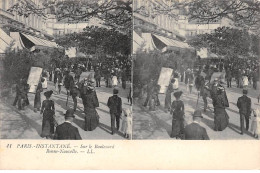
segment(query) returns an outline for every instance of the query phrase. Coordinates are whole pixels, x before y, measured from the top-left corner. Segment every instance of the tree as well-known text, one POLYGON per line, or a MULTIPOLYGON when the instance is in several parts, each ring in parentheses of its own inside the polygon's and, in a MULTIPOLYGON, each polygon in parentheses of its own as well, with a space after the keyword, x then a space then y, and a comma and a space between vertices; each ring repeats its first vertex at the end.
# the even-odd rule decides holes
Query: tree
POLYGON ((78 50, 86 54, 95 54, 99 56, 104 56, 106 55, 115 57, 116 56, 127 56, 131 54, 131 35, 120 32, 113 28, 111 29, 103 27, 91 26, 90 27, 86 27, 83 32, 79 33, 76 33, 68 34, 56 39, 57 43, 65 48, 73 47, 77 47, 78 50))
POLYGON ((64 21, 70 23, 83 22, 87 22, 91 18, 95 17, 96 18, 101 19, 104 25, 126 32, 130 31, 132 27, 132 0, 108 0, 104 1, 98 0, 67 0, 63 1, 47 0, 44 2, 42 7, 38 7, 32 4, 27 1, 22 0, 18 0, 18 2, 13 5, 9 10, 11 12, 15 11, 18 15, 27 17, 31 14, 36 14, 42 16, 46 16, 46 10, 48 10, 48 13, 54 14, 59 21, 64 21))
POLYGON ((255 35, 251 34, 251 36, 248 31, 234 28, 224 27, 220 27, 214 30, 214 32, 210 34, 205 34, 199 35, 195 37, 188 41, 189 44, 197 49, 203 48, 203 47, 207 48, 212 52, 222 56, 230 56, 234 57, 243 56, 243 57, 250 56, 259 56, 259 52, 257 46, 258 44, 259 46, 259 38, 255 35))

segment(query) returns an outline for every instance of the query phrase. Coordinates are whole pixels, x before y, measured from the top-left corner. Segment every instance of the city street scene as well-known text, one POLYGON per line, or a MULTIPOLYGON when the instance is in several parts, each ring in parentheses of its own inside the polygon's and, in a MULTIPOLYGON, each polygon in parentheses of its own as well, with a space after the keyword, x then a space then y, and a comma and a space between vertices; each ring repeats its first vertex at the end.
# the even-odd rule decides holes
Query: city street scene
POLYGON ((95 1, 82 0, 74 1, 12 0, 3 0, 0 5, 1 17, 0 33, 1 69, 0 75, 1 91, 0 107, 1 139, 31 139, 66 140, 97 139, 130 140, 132 136, 132 109, 131 78, 132 61, 131 57, 132 31, 132 1, 126 0, 118 1, 114 0, 108 1, 99 0, 95 1))
POLYGON ((141 1, 133 0, 133 18, 134 22, 133 41, 133 139, 141 140, 145 139, 204 140, 259 140, 260 126, 259 112, 260 108, 259 101, 259 44, 259 30, 260 22, 259 13, 260 1, 229 0, 225 1, 201 0, 187 1, 163 1, 147 0, 141 1))

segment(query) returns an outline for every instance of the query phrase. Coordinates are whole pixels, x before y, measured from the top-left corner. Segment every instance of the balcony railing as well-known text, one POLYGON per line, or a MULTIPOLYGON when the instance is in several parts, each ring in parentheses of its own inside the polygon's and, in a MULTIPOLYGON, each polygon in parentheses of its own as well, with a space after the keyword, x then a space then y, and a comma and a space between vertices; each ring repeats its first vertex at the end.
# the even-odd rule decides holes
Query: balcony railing
POLYGON ((14 14, 12 14, 12 13, 2 9, 0 9, 0 15, 2 15, 8 18, 13 19, 14 19, 14 14))

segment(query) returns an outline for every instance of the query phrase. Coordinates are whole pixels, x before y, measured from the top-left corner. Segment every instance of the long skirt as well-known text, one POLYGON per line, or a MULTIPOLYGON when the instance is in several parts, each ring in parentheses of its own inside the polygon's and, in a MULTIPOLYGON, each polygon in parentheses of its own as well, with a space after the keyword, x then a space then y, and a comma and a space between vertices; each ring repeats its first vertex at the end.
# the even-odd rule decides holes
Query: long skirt
POLYGON ((85 108, 84 113, 85 111, 85 125, 84 130, 87 131, 92 131, 96 129, 96 128, 99 124, 99 116, 96 110, 94 109, 96 108, 85 108))
POLYGON ((41 108, 41 94, 40 93, 36 93, 35 95, 34 104, 34 108, 39 109, 41 108))
POLYGON ((50 137, 53 133, 54 135, 54 120, 53 115, 54 117, 54 112, 50 110, 45 110, 43 114, 42 129, 41 137, 50 137))
POLYGON ((179 138, 183 138, 184 128, 184 120, 182 119, 173 119, 172 122, 172 127, 171 138, 175 138, 173 137, 179 138))
POLYGON ((214 108, 214 112, 215 114, 214 118, 215 130, 217 131, 221 131, 223 130, 228 126, 229 122, 229 117, 225 109, 223 108, 214 108))
POLYGON ((118 80, 116 76, 113 76, 112 79, 112 86, 117 86, 118 84, 118 80))

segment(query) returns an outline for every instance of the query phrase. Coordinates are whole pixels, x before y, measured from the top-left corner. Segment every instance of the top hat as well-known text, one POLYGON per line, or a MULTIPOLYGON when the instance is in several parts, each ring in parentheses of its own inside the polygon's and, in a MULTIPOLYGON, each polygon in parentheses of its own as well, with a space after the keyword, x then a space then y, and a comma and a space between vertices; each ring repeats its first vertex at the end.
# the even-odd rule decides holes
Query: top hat
POLYGON ((115 95, 119 93, 118 89, 114 88, 113 91, 114 96, 115 95))
POLYGON ((70 109, 68 109, 64 115, 65 115, 65 118, 70 117, 74 117, 72 118, 76 117, 74 115, 74 111, 71 107, 70 109))
POLYGON ((53 91, 51 90, 49 91, 44 92, 44 94, 46 97, 50 97, 53 93, 53 91))
POLYGON ((248 94, 248 90, 244 89, 243 90, 243 94, 248 94))
POLYGON ((174 93, 174 96, 177 98, 179 98, 182 94, 184 92, 180 91, 178 91, 174 93))
POLYGON ((193 117, 198 117, 203 118, 201 110, 195 110, 194 115, 193 113, 193 117))

